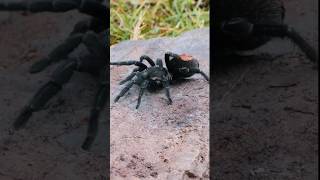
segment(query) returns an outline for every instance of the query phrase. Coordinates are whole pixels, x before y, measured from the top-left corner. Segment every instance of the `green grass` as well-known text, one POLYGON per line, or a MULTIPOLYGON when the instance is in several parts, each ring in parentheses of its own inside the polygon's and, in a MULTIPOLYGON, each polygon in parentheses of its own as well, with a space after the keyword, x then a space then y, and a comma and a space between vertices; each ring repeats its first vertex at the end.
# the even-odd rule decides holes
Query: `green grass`
POLYGON ((209 0, 111 0, 111 24, 110 28, 111 38, 111 45, 126 40, 146 39, 163 36, 176 36, 187 30, 209 26, 209 0))

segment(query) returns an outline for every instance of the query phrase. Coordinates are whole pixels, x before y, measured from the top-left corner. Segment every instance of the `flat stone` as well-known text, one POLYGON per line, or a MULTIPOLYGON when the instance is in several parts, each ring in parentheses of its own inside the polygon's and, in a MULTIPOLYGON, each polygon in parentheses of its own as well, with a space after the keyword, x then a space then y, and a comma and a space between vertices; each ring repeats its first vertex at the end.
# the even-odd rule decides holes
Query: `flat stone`
MULTIPOLYGON (((181 179, 198 178, 208 179, 209 159, 209 84, 201 75, 194 75, 186 81, 172 85, 170 90, 173 102, 173 105, 167 105, 167 100, 163 90, 154 92, 146 92, 142 98, 141 105, 137 111, 135 108, 139 91, 139 87, 133 86, 126 95, 121 98, 116 104, 112 101, 124 86, 117 84, 131 72, 134 66, 112 66, 110 69, 110 106, 111 110, 110 135, 110 140, 111 144, 110 151, 111 179, 173 179, 177 180, 181 179)), ((164 61, 164 52, 169 51, 179 54, 186 53, 190 54, 199 60, 200 67, 205 73, 209 74, 209 28, 198 29, 187 32, 175 38, 158 38, 146 40, 126 41, 112 46, 110 50, 111 54, 111 61, 139 60, 140 55, 147 55, 153 59, 160 58, 164 61)))

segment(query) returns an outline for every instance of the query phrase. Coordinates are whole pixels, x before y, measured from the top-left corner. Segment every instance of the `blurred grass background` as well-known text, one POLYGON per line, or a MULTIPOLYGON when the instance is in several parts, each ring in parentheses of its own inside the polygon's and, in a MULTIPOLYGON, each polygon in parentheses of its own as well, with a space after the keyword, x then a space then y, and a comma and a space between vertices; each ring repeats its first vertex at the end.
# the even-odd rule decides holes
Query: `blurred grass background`
POLYGON ((205 27, 209 27, 209 0, 111 0, 111 22, 110 30, 111 36, 110 40, 112 45, 121 41, 128 40, 148 39, 150 38, 164 36, 176 36, 182 33, 182 32, 197 28, 205 27))

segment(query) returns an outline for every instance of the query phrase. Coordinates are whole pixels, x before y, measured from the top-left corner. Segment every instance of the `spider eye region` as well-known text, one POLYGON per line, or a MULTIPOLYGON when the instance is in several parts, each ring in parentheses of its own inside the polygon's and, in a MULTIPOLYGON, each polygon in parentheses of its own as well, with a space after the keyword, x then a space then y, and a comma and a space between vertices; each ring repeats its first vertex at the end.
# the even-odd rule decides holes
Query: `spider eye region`
POLYGON ((161 78, 156 76, 154 77, 149 78, 154 81, 161 81, 163 79, 161 78))

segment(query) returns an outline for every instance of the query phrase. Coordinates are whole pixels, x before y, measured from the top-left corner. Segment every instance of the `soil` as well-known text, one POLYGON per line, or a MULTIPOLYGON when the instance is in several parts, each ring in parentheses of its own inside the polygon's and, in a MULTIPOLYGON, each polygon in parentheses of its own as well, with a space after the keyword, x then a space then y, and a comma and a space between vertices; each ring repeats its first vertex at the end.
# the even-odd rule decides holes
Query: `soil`
POLYGON ((60 13, 46 13, 32 14, 13 12, 0 12, 0 19, 0 102, 1 106, 0 125, 0 180, 36 180, 77 179, 81 180, 106 179, 106 150, 107 140, 106 121, 106 110, 101 115, 99 135, 89 153, 80 149, 87 131, 88 116, 93 102, 98 83, 97 79, 87 74, 75 73, 70 81, 47 105, 45 109, 34 114, 25 127, 18 131, 12 130, 12 123, 22 108, 42 85, 49 80, 51 72, 56 69, 57 64, 52 65, 44 71, 37 74, 29 74, 28 70, 32 64, 44 56, 65 39, 77 21, 87 17, 76 12, 60 13))
MULTIPOLYGON (((290 180, 318 180, 318 71, 310 61, 288 40, 274 40, 255 52, 256 56, 240 59, 234 59, 232 65, 222 65, 213 69, 214 77, 211 89, 211 122, 210 127, 211 155, 210 159, 212 164, 211 172, 213 179, 220 180, 248 179, 261 180, 290 180)), ((310 0, 303 1, 293 0, 284 1, 287 11, 286 22, 291 25, 318 50, 318 1, 310 0)))

